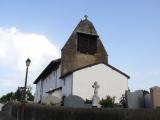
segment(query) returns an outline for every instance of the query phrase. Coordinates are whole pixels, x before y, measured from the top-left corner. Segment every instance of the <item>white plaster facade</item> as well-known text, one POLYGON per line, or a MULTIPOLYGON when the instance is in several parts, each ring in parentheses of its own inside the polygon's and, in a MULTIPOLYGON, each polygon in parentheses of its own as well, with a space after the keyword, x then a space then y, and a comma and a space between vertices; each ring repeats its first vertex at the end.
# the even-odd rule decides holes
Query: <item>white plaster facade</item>
POLYGON ((63 83, 62 91, 63 95, 64 96, 68 96, 72 94, 72 88, 73 84, 72 86, 73 80, 73 74, 71 74, 67 76, 62 79, 63 83))
POLYGON ((128 89, 128 78, 125 76, 114 70, 106 65, 102 63, 103 64, 98 64, 93 66, 82 69, 73 73, 73 94, 76 95, 80 96, 84 99, 92 99, 94 91, 94 90, 92 87, 92 86, 96 80, 100 86, 100 87, 98 90, 98 94, 100 98, 100 99, 104 98, 108 95, 113 97, 113 96, 117 97, 115 98, 117 103, 118 102, 120 97, 122 97, 122 94, 124 94, 126 89, 127 91, 128 89))
POLYGON ((108 66, 102 63, 95 65, 78 70, 68 75, 62 79, 58 78, 60 77, 60 64, 57 70, 53 71, 44 79, 39 81, 36 85, 36 89, 35 102, 39 102, 42 98, 43 97, 49 95, 49 94, 45 93, 51 90, 49 89, 55 89, 55 91, 51 94, 62 99, 62 96, 76 95, 81 97, 85 100, 86 99, 92 99, 93 94, 93 90, 92 86, 96 80, 100 86, 100 87, 98 90, 98 94, 100 98, 100 99, 104 98, 108 95, 113 97, 114 95, 116 98, 116 102, 118 102, 120 97, 125 93, 125 90, 128 90, 128 79, 127 77, 108 66), (56 90, 56 89, 61 87, 63 89, 61 89, 56 90))
MULTIPOLYGON (((59 69, 57 69, 53 71, 44 79, 39 80, 36 84, 35 100, 33 101, 38 102, 43 99, 41 98, 48 95, 48 93, 46 93, 52 89, 53 90, 59 88, 63 86, 63 82, 62 79, 59 79, 60 75, 60 67, 61 69, 60 64, 58 68, 59 69)), ((62 92, 58 90, 56 91, 54 91, 56 92, 51 94, 54 95, 58 97, 62 96, 61 93, 62 92), (58 93, 60 94, 57 94, 58 93)))

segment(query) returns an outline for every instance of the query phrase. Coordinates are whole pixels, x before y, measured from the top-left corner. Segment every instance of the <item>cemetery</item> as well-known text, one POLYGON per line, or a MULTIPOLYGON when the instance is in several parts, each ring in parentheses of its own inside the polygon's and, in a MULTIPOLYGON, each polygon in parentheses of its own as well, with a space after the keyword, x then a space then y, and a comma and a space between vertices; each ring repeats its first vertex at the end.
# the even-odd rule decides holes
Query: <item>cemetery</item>
MULTIPOLYGON (((59 120, 82 120, 80 119, 87 120, 92 120, 90 119, 97 120, 128 120, 159 120, 160 118, 160 99, 159 101, 160 95, 160 87, 154 87, 150 89, 150 93, 148 93, 144 94, 142 90, 138 90, 133 92, 129 91, 126 91, 125 95, 126 103, 126 109, 122 106, 116 106, 116 105, 104 107, 100 105, 102 103, 101 102, 98 96, 98 88, 101 88, 100 87, 96 81, 92 86, 94 90, 92 102, 86 104, 84 100, 79 96, 71 95, 65 98, 64 98, 63 102, 59 103, 58 104, 58 99, 57 101, 53 100, 53 103, 48 103, 54 98, 47 98, 43 104, 34 104, 26 103, 25 106, 25 120, 46 120, 47 118, 59 120)), ((2 109, 2 111, 11 117, 12 117, 19 120, 21 116, 21 103, 15 102, 8 102, 2 109)))

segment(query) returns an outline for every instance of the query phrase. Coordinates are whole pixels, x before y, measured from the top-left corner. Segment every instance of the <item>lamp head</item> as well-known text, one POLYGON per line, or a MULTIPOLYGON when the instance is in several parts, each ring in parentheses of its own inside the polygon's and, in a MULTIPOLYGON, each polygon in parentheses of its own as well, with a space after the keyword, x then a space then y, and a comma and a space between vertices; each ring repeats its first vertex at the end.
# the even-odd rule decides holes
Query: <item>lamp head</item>
POLYGON ((30 65, 31 61, 29 58, 26 60, 26 66, 28 67, 30 65))

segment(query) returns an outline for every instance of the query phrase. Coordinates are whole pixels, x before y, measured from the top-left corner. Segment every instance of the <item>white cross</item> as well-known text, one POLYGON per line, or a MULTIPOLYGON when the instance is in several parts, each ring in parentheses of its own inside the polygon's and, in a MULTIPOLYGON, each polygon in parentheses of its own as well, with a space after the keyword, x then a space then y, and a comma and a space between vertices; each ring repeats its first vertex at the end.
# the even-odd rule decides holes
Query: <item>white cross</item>
POLYGON ((92 86, 94 89, 94 95, 96 95, 97 97, 98 93, 98 88, 100 87, 97 82, 96 80, 92 86))

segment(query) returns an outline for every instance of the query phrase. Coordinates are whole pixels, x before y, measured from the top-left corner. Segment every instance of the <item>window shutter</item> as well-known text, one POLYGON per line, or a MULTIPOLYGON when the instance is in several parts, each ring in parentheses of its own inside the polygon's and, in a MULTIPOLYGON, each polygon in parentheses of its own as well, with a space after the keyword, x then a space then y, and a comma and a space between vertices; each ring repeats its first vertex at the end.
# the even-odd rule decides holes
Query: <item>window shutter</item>
POLYGON ((95 54, 97 50, 97 36, 88 35, 86 34, 78 33, 78 51, 82 53, 89 54, 95 54))
POLYGON ((95 54, 97 50, 97 37, 95 36, 89 36, 88 45, 88 54, 95 54))

